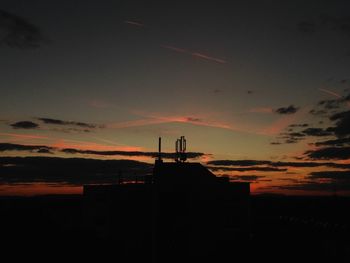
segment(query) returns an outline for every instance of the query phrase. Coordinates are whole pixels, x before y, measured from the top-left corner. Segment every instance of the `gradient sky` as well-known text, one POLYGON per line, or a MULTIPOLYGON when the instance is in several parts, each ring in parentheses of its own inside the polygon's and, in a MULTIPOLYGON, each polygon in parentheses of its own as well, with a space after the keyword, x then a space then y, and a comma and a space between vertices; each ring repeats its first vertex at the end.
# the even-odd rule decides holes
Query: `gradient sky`
POLYGON ((245 165, 225 162, 223 169, 212 168, 217 175, 229 175, 234 180, 252 181, 252 192, 266 192, 316 194, 332 194, 336 183, 340 193, 350 193, 350 167, 286 165, 287 162, 323 162, 349 165, 349 132, 345 127, 349 124, 350 62, 350 4, 346 1, 227 1, 38 1, 2 0, 0 6, 0 63, 1 75, 0 118, 0 143, 17 144, 17 149, 0 148, 0 156, 47 156, 116 159, 124 158, 152 162, 149 156, 129 156, 83 153, 82 150, 103 151, 129 151, 152 152, 157 150, 157 137, 162 136, 164 152, 173 152, 175 139, 184 134, 188 141, 188 151, 202 153, 198 160, 210 166, 209 161, 226 160, 262 160, 272 162, 284 162, 283 169, 275 163, 280 171, 267 171, 260 167, 271 167, 271 163, 245 165), (336 146, 341 155, 320 155, 318 150, 336 146), (22 149, 25 145, 50 147, 45 151, 22 149), (315 143, 343 139, 342 143, 315 144, 315 143), (74 153, 61 150, 67 148, 80 150, 74 153), (233 167, 252 167, 243 171, 233 167))

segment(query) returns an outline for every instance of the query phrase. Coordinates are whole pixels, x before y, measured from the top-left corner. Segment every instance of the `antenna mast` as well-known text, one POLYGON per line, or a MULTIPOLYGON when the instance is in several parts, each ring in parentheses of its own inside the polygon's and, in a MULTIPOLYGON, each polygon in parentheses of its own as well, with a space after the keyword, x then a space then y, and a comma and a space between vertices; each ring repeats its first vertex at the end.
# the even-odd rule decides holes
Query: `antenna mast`
POLYGON ((181 138, 176 140, 175 144, 176 154, 175 161, 178 162, 185 162, 187 160, 186 147, 186 140, 184 136, 181 136, 181 138))

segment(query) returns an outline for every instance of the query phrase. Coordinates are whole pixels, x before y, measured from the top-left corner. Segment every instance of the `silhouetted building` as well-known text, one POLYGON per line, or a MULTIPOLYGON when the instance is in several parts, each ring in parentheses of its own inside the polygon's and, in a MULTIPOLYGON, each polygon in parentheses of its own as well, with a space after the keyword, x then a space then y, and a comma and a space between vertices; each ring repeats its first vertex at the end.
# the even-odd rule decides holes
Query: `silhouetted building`
POLYGON ((250 207, 249 203, 250 189, 249 183, 232 183, 226 178, 217 177, 207 169, 199 163, 187 163, 184 148, 176 162, 163 162, 161 156, 156 160, 152 177, 146 179, 143 184, 99 185, 84 185, 85 214, 86 226, 93 237, 113 240, 126 255, 134 256, 134 251, 142 251, 144 257, 153 262, 170 262, 187 259, 184 257, 204 258, 208 255, 214 255, 227 246, 241 242, 249 236, 250 224, 250 207))

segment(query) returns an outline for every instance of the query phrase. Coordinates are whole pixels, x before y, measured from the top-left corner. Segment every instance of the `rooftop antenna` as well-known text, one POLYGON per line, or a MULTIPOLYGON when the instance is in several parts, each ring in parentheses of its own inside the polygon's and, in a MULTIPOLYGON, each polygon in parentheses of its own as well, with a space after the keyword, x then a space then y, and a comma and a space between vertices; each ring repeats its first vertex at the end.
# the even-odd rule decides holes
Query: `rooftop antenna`
POLYGON ((175 160, 177 162, 185 162, 187 160, 186 149, 186 140, 184 136, 181 136, 181 138, 176 140, 175 147, 176 151, 176 155, 175 160))
POLYGON ((159 137, 158 148, 158 161, 161 162, 162 162, 161 149, 161 137, 159 137))

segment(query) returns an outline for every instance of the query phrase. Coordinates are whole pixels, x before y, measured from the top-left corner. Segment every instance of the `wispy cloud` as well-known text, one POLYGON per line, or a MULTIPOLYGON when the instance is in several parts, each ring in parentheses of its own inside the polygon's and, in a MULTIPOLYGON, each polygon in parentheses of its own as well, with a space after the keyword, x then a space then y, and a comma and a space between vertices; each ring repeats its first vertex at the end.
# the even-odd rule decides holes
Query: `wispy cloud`
POLYGON ((43 35, 40 28, 26 20, 26 19, 0 9, 0 46, 5 45, 9 47, 24 49, 29 49, 36 48, 40 47, 43 43, 47 43, 48 41, 43 35))
POLYGON ((48 139, 50 138, 46 136, 34 135, 23 134, 9 133, 0 133, 0 136, 4 136, 9 137, 15 139, 48 139))

